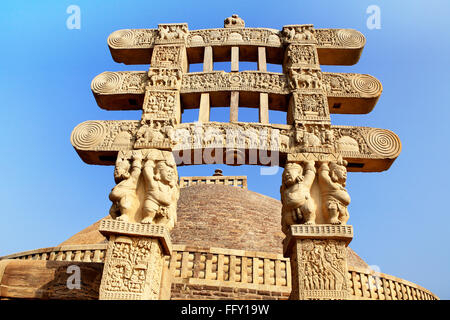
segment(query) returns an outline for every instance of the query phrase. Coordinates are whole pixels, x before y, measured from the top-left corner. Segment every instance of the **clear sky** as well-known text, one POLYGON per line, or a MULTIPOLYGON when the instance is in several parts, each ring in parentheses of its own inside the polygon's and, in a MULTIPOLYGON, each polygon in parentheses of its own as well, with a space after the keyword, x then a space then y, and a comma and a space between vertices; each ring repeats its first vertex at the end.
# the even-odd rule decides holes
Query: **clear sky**
MULTIPOLYGON (((0 30, 3 43, 0 53, 0 86, 1 90, 0 163, 3 181, 0 185, 0 255, 56 245, 108 214, 110 205, 108 194, 114 185, 113 167, 87 165, 81 161, 70 143, 71 130, 85 120, 138 120, 141 113, 134 111, 104 111, 97 106, 90 88, 91 80, 102 71, 146 70, 148 66, 127 66, 113 62, 107 46, 107 37, 114 30, 126 28, 156 28, 158 23, 187 22, 190 29, 223 27, 223 20, 235 12, 242 17, 248 27, 265 27, 281 29, 283 25, 312 23, 318 28, 353 28, 362 32, 367 40, 360 62, 353 66, 322 66, 323 71, 366 73, 375 76, 382 82, 384 90, 374 110, 368 115, 332 115, 333 124, 377 127, 393 130, 402 140, 403 151, 389 170, 381 173, 352 173, 348 175, 347 188, 352 198, 349 224, 354 225, 355 237, 350 245, 369 265, 376 265, 381 271, 416 283, 430 290, 443 299, 450 299, 450 251, 447 246, 450 231, 449 194, 449 141, 450 2, 444 0, 412 1, 264 1, 117 1, 3 1, 0 13, 0 30), (66 25, 66 8, 76 4, 81 10, 81 28, 69 30, 66 25), (369 5, 378 5, 381 10, 381 29, 368 29, 366 21, 370 15, 365 12, 369 5)), ((232 167, 211 165, 179 168, 179 176, 210 175, 218 166, 227 175, 248 175, 249 189, 278 199, 282 170, 272 176, 261 176, 257 166, 232 167)), ((228 112, 213 109, 211 118, 228 122, 228 112)), ((257 113, 249 111, 239 120, 257 119, 257 113)), ((277 114, 271 114, 271 121, 286 121, 277 114)), ((185 121, 193 120, 194 115, 186 113, 185 121)))

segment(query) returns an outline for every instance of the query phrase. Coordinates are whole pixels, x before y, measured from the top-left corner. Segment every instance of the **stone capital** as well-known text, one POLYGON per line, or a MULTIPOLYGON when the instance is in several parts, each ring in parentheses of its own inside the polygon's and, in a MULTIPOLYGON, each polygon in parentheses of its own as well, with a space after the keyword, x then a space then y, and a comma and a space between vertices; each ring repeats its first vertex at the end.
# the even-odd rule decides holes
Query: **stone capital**
POLYGON ((119 235, 132 236, 136 237, 137 236, 141 237, 154 238, 158 240, 162 248, 162 254, 170 256, 172 251, 172 245, 169 233, 166 227, 159 225, 151 224, 133 223, 121 221, 114 219, 106 219, 101 221, 101 224, 99 228, 100 233, 108 237, 109 235, 113 234, 119 236, 119 235))
POLYGON ((350 225, 336 225, 323 224, 319 225, 291 225, 289 229, 285 239, 283 241, 283 253, 285 257, 291 257, 291 250, 294 244, 298 240, 312 239, 321 240, 334 240, 341 241, 345 242, 345 247, 349 244, 353 238, 353 227, 350 225))

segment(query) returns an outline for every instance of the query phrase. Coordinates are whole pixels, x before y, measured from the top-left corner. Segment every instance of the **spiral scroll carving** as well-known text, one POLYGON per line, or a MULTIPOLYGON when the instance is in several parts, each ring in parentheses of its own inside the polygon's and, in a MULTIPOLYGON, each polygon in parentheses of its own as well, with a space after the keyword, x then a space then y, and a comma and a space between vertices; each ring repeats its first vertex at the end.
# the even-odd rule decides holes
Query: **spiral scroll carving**
POLYGON ((94 147, 98 145, 103 141, 107 131, 103 123, 98 121, 87 121, 78 125, 73 131, 71 139, 72 145, 78 149, 89 149, 94 147))
POLYGON ((240 83, 241 81, 241 77, 239 75, 235 74, 231 74, 229 80, 231 84, 232 85, 236 85, 240 83))
POLYGON ((364 94, 371 95, 375 95, 381 93, 382 90, 382 86, 380 82, 375 78, 371 76, 367 75, 359 74, 352 79, 352 83, 355 89, 364 94))
POLYGON ((108 38, 108 44, 112 47, 121 48, 125 48, 133 45, 134 43, 134 34, 132 30, 128 29, 124 29, 122 30, 118 30, 112 33, 108 38))
POLYGON ((112 72, 103 72, 103 73, 95 77, 93 81, 91 86, 93 91, 95 92, 102 93, 109 93, 113 92, 118 88, 120 87, 121 77, 118 73, 112 72))
POLYGON ((388 157, 392 157, 396 156, 400 153, 401 149, 401 144, 400 140, 397 135, 392 132, 388 130, 376 129, 372 129, 368 134, 367 142, 369 147, 377 153, 383 156, 388 157))
POLYGON ((337 37, 339 41, 342 45, 346 47, 357 48, 364 46, 366 40, 363 34, 355 30, 351 29, 339 29, 337 33, 337 37))

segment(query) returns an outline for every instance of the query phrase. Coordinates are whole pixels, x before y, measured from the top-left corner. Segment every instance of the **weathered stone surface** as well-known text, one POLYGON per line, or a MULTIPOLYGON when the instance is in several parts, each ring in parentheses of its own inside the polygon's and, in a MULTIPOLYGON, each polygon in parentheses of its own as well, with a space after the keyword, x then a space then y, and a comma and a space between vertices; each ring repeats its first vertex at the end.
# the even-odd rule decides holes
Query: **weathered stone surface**
POLYGON ((103 263, 82 262, 50 261, 16 260, 2 260, 0 263, 4 264, 3 277, 0 273, 0 297, 15 298, 42 299, 68 299, 72 300, 85 299, 97 299, 98 295, 103 267, 103 263), (72 273, 67 272, 69 266, 75 266, 80 268, 80 288, 69 289, 67 283, 72 273))

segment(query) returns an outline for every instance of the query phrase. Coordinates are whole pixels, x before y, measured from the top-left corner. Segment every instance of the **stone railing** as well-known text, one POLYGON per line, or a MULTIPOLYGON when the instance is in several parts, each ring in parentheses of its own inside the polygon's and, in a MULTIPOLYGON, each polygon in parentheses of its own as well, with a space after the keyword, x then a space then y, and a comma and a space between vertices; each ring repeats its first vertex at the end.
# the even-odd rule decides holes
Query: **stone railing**
POLYGON ((0 260, 7 259, 36 260, 59 261, 89 262, 96 262, 103 263, 107 246, 107 242, 103 244, 72 245, 45 248, 27 251, 0 257, 0 260))
POLYGON ((194 285, 205 285, 221 287, 224 286, 231 286, 235 288, 242 288, 281 292, 289 293, 291 289, 290 284, 290 264, 282 255, 266 253, 230 249, 212 248, 205 249, 195 248, 179 245, 176 249, 172 256, 168 266, 173 278, 173 282, 194 285))
POLYGON ((247 177, 245 176, 195 176, 191 177, 180 177, 180 188, 188 187, 193 185, 204 184, 208 185, 212 184, 216 184, 233 186, 242 188, 247 190, 247 177))
POLYGON ((372 270, 366 270, 353 267, 349 269, 349 286, 351 291, 350 293, 353 299, 358 300, 438 300, 439 298, 428 290, 406 280, 382 273, 379 273, 372 270))
MULTIPOLYGON (((183 245, 173 245, 173 252, 171 258, 167 258, 166 265, 172 275, 172 283, 177 284, 208 287, 224 287, 272 292, 277 292, 287 297, 291 290, 291 276, 289 259, 277 254, 229 249, 188 247, 183 245)), ((360 300, 438 300, 438 297, 426 289, 408 281, 368 269, 363 269, 349 266, 348 279, 351 299, 360 300)), ((71 245, 33 250, 0 257, 0 260, 7 259, 94 262, 103 263, 105 255, 107 244, 71 245)))

